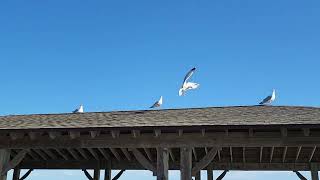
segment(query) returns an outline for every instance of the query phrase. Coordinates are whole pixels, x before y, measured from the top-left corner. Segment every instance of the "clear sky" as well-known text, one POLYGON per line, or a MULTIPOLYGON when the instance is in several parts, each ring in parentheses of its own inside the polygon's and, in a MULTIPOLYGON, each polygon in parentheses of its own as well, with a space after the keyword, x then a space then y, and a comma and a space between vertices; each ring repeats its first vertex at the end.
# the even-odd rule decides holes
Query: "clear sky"
MULTIPOLYGON (((320 106, 320 86, 319 82, 320 72, 320 1, 316 0, 271 0, 267 1, 247 0, 207 0, 195 1, 183 0, 143 1, 67 0, 44 1, 1 0, 0 5, 0 78, 1 85, 0 102, 0 114, 62 113, 71 111, 80 104, 84 104, 85 111, 101 111, 147 109, 160 95, 164 96, 164 108, 204 107, 209 106, 253 105, 269 94, 274 87, 277 91, 277 99, 274 105, 289 105, 320 106), (193 67, 198 67, 192 80, 201 84, 198 90, 188 92, 185 97, 178 97, 178 89, 186 72, 193 67)), ((36 171, 32 179, 62 179, 67 174, 69 179, 85 179, 81 172, 65 171, 61 175, 56 172, 36 171)), ((253 179, 288 179, 293 173, 252 173, 253 179)), ((229 173, 225 179, 240 179, 247 180, 247 172, 229 173)), ((139 173, 134 176, 127 172, 127 179, 151 179, 151 173, 139 173)))

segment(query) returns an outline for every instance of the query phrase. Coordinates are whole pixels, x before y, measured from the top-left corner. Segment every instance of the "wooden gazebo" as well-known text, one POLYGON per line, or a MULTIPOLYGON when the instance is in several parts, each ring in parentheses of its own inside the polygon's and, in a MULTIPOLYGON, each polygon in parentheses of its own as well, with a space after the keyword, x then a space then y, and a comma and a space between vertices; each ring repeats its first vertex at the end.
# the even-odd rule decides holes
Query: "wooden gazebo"
POLYGON ((208 180, 212 180, 212 170, 225 170, 218 179, 222 179, 227 172, 233 170, 249 170, 295 171, 300 179, 305 179, 298 171, 311 171, 312 180, 318 180, 318 172, 320 162, 320 108, 284 106, 242 106, 240 107, 223 107, 143 111, 92 112, 73 114, 53 114, 13 115, 0 117, 0 180, 8 179, 6 174, 10 169, 14 169, 13 180, 23 179, 35 169, 82 169, 89 179, 99 180, 101 170, 105 170, 105 180, 118 179, 125 170, 151 170, 158 180, 168 180, 168 170, 181 170, 181 180, 189 180, 193 177, 200 180, 200 170, 207 170, 208 180), (123 170, 115 177, 111 178, 111 170, 123 170), (29 169, 28 173, 20 178, 20 169, 29 169), (86 169, 94 169, 94 177, 90 176, 86 169))

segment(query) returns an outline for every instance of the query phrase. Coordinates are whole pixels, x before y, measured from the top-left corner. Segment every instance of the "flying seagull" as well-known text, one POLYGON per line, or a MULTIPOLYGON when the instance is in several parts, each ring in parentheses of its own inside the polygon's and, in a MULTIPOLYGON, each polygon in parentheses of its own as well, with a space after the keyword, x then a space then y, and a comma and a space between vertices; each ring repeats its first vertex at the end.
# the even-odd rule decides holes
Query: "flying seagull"
POLYGON ((163 97, 161 96, 159 100, 153 104, 150 108, 156 108, 161 106, 163 102, 163 97))
POLYGON ((199 87, 200 84, 199 84, 192 82, 188 82, 188 81, 194 73, 196 69, 197 68, 192 68, 186 75, 183 82, 182 86, 179 91, 179 96, 183 96, 187 90, 195 89, 199 87))
POLYGON ((74 110, 73 113, 83 113, 84 112, 83 107, 83 105, 80 105, 80 107, 74 110))
POLYGON ((275 89, 273 89, 272 95, 268 96, 259 103, 261 105, 265 105, 269 104, 270 105, 275 99, 276 98, 275 89))

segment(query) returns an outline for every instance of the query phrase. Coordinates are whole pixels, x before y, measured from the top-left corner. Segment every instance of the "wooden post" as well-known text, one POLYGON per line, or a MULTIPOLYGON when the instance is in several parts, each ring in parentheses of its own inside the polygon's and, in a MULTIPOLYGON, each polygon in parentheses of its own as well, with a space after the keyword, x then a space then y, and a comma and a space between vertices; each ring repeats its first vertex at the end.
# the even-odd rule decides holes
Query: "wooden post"
POLYGON ((212 164, 210 164, 207 169, 207 180, 213 180, 213 175, 212 164))
POLYGON ((112 162, 108 161, 107 166, 105 170, 105 173, 104 180, 111 180, 111 163, 112 162))
POLYGON ((200 170, 197 174, 196 172, 195 180, 201 180, 201 172, 200 170))
POLYGON ((311 164, 311 179, 314 180, 319 180, 318 171, 318 166, 317 168, 316 164, 311 164))
POLYGON ((167 148, 157 148, 157 180, 168 180, 168 173, 169 163, 169 153, 167 148))
POLYGON ((20 180, 20 172, 21 172, 20 168, 15 168, 13 174, 13 180, 20 180))
POLYGON ((192 170, 192 148, 188 147, 188 148, 185 147, 180 149, 180 166, 181 176, 181 180, 191 180, 192 178, 191 172, 192 170))
POLYGON ((94 173, 93 180, 100 180, 100 166, 99 165, 94 169, 94 173))
POLYGON ((2 175, 1 175, 5 167, 4 166, 9 162, 10 158, 10 150, 8 149, 0 149, 0 173, 1 171, 0 176, 0 180, 6 180, 7 178, 7 173, 6 173, 2 175))

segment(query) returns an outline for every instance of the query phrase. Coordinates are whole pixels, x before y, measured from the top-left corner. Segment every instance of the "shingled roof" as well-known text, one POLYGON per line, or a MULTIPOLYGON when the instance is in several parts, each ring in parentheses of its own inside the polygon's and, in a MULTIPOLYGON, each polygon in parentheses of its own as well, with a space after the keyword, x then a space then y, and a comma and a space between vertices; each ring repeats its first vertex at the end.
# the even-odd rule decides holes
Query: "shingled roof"
POLYGON ((136 111, 97 112, 91 112, 75 114, 46 114, 20 115, 0 116, 0 129, 6 130, 15 129, 39 129, 72 128, 104 128, 149 127, 155 127, 184 126, 182 127, 191 126, 250 126, 273 125, 320 125, 320 108, 310 107, 276 106, 238 106, 234 107, 211 107, 205 108, 183 109, 154 110, 136 111))

